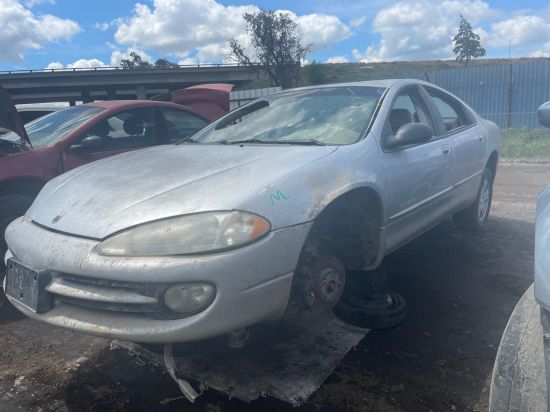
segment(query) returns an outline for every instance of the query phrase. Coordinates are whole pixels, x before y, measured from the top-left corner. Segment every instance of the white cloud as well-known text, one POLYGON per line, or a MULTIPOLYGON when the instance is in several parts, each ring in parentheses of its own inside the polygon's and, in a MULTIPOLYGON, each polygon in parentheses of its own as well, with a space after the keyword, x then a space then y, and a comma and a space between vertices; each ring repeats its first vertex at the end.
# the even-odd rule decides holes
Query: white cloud
POLYGON ((128 19, 121 19, 115 23, 118 27, 115 36, 116 41, 123 45, 137 45, 146 49, 152 49, 165 54, 184 55, 200 47, 218 44, 224 44, 227 39, 244 31, 242 16, 245 12, 253 12, 257 9, 253 6, 230 6, 226 7, 213 0, 155 0, 151 9, 147 4, 135 4, 134 15, 128 19))
POLYGON ((145 51, 135 47, 129 47, 126 51, 122 51, 115 47, 111 54, 110 63, 111 66, 120 66, 121 59, 126 59, 130 58, 130 52, 134 52, 140 56, 142 60, 147 61, 154 64, 152 57, 145 52, 145 51))
POLYGON ((491 31, 484 36, 487 40, 487 44, 492 47, 508 47, 511 41, 511 46, 524 46, 534 44, 540 45, 546 40, 550 40, 550 22, 542 17, 533 15, 518 15, 511 18, 499 21, 491 25, 491 31))
MULTIPOLYGON (((183 57, 196 53, 200 61, 221 61, 230 53, 226 43, 229 38, 236 37, 242 40, 245 35, 245 24, 242 18, 242 14, 257 12, 258 8, 252 5, 234 6, 225 6, 214 0, 153 0, 152 5, 139 3, 135 5, 133 17, 115 20, 116 27, 115 39, 119 44, 127 46, 137 46, 146 50, 154 50, 162 54, 183 57)), ((344 24, 335 16, 317 13, 298 16, 291 12, 286 11, 294 18, 303 34, 304 45, 311 43, 313 50, 320 50, 348 37, 352 34, 350 28, 344 24)))
POLYGON ((68 64, 65 66, 60 62, 51 62, 45 69, 61 69, 65 68, 67 69, 78 68, 82 69, 87 68, 104 67, 107 65, 103 61, 94 58, 92 59, 79 59, 72 63, 68 64))
POLYGON ((366 17, 364 16, 350 20, 349 24, 352 28, 353 26, 353 28, 362 26, 366 21, 366 17))
POLYGON ((307 45, 311 45, 311 51, 315 52, 319 50, 326 49, 335 43, 346 39, 350 37, 353 32, 335 16, 315 13, 299 16, 289 11, 281 11, 289 14, 292 19, 297 23, 299 29, 303 35, 303 44, 307 45))
POLYGON ((527 10, 519 10, 508 12, 491 7, 487 1, 479 0, 417 0, 415 1, 401 1, 382 8, 376 15, 372 23, 372 31, 380 36, 380 40, 375 44, 368 45, 364 50, 353 49, 352 54, 355 59, 366 62, 373 61, 444 59, 454 58, 452 39, 457 32, 459 24, 459 15, 462 14, 471 24, 474 31, 480 35, 481 43, 491 56, 506 55, 510 42, 514 56, 550 56, 550 7, 539 11, 527 10))
POLYGON ((110 23, 106 22, 96 22, 93 26, 94 28, 99 30, 101 31, 105 31, 110 27, 110 23))
POLYGON ((47 69, 60 69, 64 68, 64 65, 60 62, 50 62, 46 68, 47 69))
POLYGON ((379 11, 373 22, 373 31, 380 34, 381 38, 379 44, 367 47, 363 53, 355 49, 353 53, 354 57, 362 61, 405 60, 426 59, 439 59, 452 58, 452 38, 455 34, 459 24, 459 15, 463 14, 465 18, 475 25, 485 19, 492 18, 497 14, 486 2, 479 0, 418 0, 414 2, 398 2, 379 11))
POLYGON ((25 3, 25 4, 27 7, 31 7, 42 4, 46 3, 51 4, 55 4, 56 1, 54 0, 26 0, 25 3))
POLYGON ((332 56, 326 60, 326 63, 347 63, 350 61, 344 56, 332 56))
POLYGON ((13 0, 0 0, 0 61, 4 60, 7 61, 22 60, 27 51, 40 49, 50 42, 69 39, 82 30, 80 26, 74 21, 67 19, 62 19, 52 15, 47 14, 38 16, 21 4, 13 0))
POLYGON ((550 41, 545 43, 540 47, 533 51, 529 54, 529 57, 550 57, 550 41))
POLYGON ((178 63, 180 65, 195 65, 199 64, 198 60, 196 58, 192 57, 186 57, 186 58, 179 60, 178 63))
POLYGON ((197 48, 197 56, 200 62, 211 62, 217 60, 223 60, 230 55, 231 50, 227 44, 221 43, 223 44, 210 44, 197 48))
POLYGON ((89 68, 102 67, 106 66, 106 64, 100 60, 94 58, 92 59, 81 59, 77 60, 73 63, 67 65, 67 68, 89 68))

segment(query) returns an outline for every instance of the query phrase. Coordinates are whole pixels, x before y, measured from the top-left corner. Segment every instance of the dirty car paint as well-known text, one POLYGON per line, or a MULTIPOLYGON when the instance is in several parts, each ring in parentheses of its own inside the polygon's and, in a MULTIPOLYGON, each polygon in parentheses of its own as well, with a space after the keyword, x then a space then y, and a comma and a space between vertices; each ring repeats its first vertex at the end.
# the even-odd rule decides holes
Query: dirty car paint
MULTIPOLYGON (((95 308, 61 300, 51 311, 38 315, 27 310, 11 300, 21 311, 34 318, 83 332, 128 340, 148 342, 182 342, 207 338, 281 316, 287 308, 294 277, 302 250, 316 221, 330 205, 350 199, 370 204, 353 204, 359 209, 370 208, 364 219, 349 229, 367 228, 369 237, 354 262, 362 268, 375 268, 386 254, 473 203, 477 196, 482 173, 491 155, 498 154, 501 139, 498 128, 472 112, 473 123, 466 129, 442 138, 394 151, 384 150, 383 135, 394 98, 407 88, 434 85, 414 80, 387 80, 337 86, 347 88, 364 86, 385 90, 375 116, 355 143, 345 144, 265 144, 261 142, 227 143, 190 143, 173 146, 163 146, 126 153, 84 166, 55 179, 46 185, 26 215, 9 225, 6 235, 11 254, 25 264, 57 273, 80 276, 90 282, 100 280, 153 283, 163 286, 178 282, 207 282, 216 288, 215 299, 201 312, 178 319, 159 319, 141 314, 111 311, 108 317, 95 308), (253 242, 230 250, 218 250, 213 253, 150 257, 106 256, 99 253, 97 247, 105 239, 145 223, 203 212, 242 211, 262 217, 269 225, 269 231, 253 242), (467 140, 476 142, 475 157, 481 160, 456 172, 454 150, 441 150, 447 146, 464 155, 468 150, 457 146, 467 140), (368 197, 352 197, 357 194, 368 193, 368 197), (408 206, 402 211, 405 197, 408 206)), ((334 214, 336 225, 349 216, 334 214)), ((216 130, 218 123, 214 122, 204 130, 216 130)))

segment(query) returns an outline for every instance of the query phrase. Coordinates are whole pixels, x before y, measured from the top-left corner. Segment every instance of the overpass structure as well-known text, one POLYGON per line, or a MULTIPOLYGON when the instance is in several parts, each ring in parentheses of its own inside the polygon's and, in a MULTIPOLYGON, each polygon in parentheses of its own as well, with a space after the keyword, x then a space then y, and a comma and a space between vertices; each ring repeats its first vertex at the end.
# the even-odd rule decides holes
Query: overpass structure
POLYGON ((259 73, 253 66, 213 64, 205 65, 124 69, 120 67, 101 67, 89 69, 52 69, 0 72, 0 83, 10 94, 15 103, 64 102, 69 102, 73 105, 77 101, 89 102, 96 100, 135 99, 145 99, 157 94, 202 83, 230 83, 236 86, 259 78, 259 73))

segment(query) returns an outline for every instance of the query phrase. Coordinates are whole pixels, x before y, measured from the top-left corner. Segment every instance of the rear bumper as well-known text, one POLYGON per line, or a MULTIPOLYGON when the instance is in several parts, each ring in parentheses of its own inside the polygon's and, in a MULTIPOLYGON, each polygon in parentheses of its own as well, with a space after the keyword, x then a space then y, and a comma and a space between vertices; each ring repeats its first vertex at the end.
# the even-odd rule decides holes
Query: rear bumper
POLYGON ((203 339, 248 326, 261 321, 276 318, 283 314, 288 302, 293 275, 302 246, 309 231, 311 223, 274 231, 259 241, 239 249, 211 255, 188 257, 166 257, 138 258, 101 256, 96 251, 97 241, 52 232, 39 227, 24 217, 12 223, 6 232, 9 254, 13 254, 18 260, 37 269, 43 269, 86 279, 103 279, 115 282, 129 282, 149 284, 170 284, 184 282, 209 282, 216 287, 216 295, 212 303, 201 312, 188 317, 175 319, 153 319, 145 313, 131 313, 76 304, 55 298, 53 308, 48 312, 36 314, 12 299, 11 303, 29 317, 55 325, 90 334, 139 342, 183 342, 203 339))

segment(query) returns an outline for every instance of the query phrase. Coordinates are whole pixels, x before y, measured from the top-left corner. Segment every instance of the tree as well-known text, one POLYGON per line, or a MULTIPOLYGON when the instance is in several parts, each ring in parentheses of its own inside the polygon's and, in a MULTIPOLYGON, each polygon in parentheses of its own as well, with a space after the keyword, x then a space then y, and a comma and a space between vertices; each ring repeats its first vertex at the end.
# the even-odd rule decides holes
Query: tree
POLYGON ((304 67, 302 72, 303 76, 303 80, 308 84, 314 85, 323 84, 327 82, 327 81, 323 64, 315 60, 314 59, 311 63, 304 67))
POLYGON ((164 58, 160 58, 158 59, 157 59, 154 65, 155 67, 168 68, 177 68, 179 64, 175 63, 174 63, 164 58))
POLYGON ((260 9, 258 13, 246 13, 242 16, 246 23, 246 30, 250 38, 253 54, 249 54, 243 45, 235 38, 230 39, 231 58, 241 64, 252 66, 262 65, 257 68, 267 73, 273 85, 278 85, 284 88, 291 87, 297 82, 300 72, 300 63, 305 57, 309 51, 309 47, 301 44, 301 35, 297 29, 297 25, 288 13, 277 13, 271 10, 260 9))
POLYGON ((121 67, 125 69, 144 68, 149 68, 153 67, 153 65, 147 61, 142 59, 140 55, 135 52, 130 52, 129 54, 129 58, 125 59, 121 59, 121 67))
POLYGON ((456 60, 460 62, 465 62, 466 65, 472 59, 484 56, 487 53, 480 43, 480 36, 472 30, 470 23, 460 14, 460 27, 453 39, 454 46, 453 52, 456 56, 456 60))

